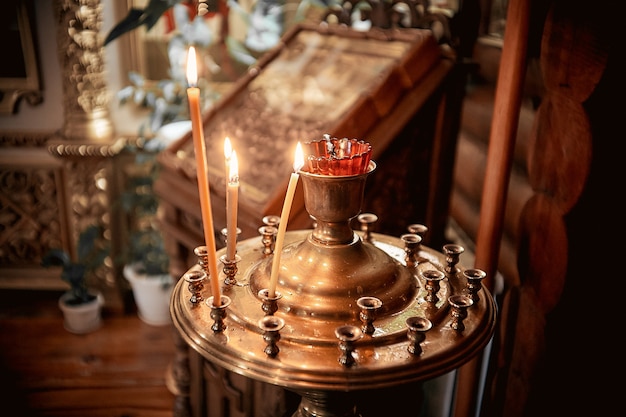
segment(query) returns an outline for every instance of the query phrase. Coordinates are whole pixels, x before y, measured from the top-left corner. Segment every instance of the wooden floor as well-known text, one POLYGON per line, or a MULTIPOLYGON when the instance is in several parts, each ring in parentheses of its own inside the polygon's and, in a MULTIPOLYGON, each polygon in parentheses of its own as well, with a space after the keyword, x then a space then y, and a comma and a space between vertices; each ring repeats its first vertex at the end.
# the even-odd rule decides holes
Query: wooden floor
POLYGON ((126 314, 103 311, 103 327, 87 335, 74 335, 64 329, 62 315, 57 306, 57 300, 61 293, 52 291, 40 292, 8 290, 0 290, 0 415, 15 417, 173 417, 174 396, 166 387, 167 369, 174 357, 174 331, 172 326, 153 327, 140 321, 134 312, 126 314))

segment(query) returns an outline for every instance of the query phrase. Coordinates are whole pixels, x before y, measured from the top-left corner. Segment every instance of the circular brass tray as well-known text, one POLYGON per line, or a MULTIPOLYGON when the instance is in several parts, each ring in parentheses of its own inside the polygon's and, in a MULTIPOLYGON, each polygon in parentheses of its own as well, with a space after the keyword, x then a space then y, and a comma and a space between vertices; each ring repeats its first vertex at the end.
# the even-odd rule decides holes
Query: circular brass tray
MULTIPOLYGON (((266 343, 258 321, 265 315, 258 293, 268 283, 272 256, 264 255, 261 237, 238 242, 237 252, 241 259, 237 264, 236 284, 224 285, 224 272, 219 277, 222 294, 231 298, 224 321, 225 331, 216 333, 212 329, 211 307, 204 302, 190 303, 191 294, 184 279, 179 280, 173 292, 170 309, 174 324, 186 342, 208 360, 230 371, 261 381, 298 391, 345 391, 375 389, 434 378, 455 369, 471 359, 488 343, 494 331, 496 319, 496 307, 492 297, 484 287, 479 292, 479 301, 469 308, 464 331, 453 330, 448 296, 465 293, 467 284, 462 273, 462 260, 458 266, 459 272, 444 279, 438 294, 440 301, 435 304, 425 301, 425 280, 420 273, 434 269, 444 272, 446 259, 443 254, 425 246, 417 253, 419 261, 415 266, 406 266, 403 240, 374 232, 370 242, 362 241, 359 233, 355 232, 355 243, 330 248, 318 247, 311 240, 311 230, 287 231, 282 258, 285 265, 276 290, 282 295, 274 315, 285 320, 277 345, 280 351, 274 358, 264 354, 266 343), (362 326, 356 301, 359 297, 373 295, 381 299, 384 306, 373 323, 376 330, 356 341, 354 353, 355 363, 351 366, 342 365, 339 360, 341 353, 334 329, 344 325, 362 326), (409 353, 406 319, 414 316, 429 318, 433 326, 426 334, 420 355, 409 353), (357 257, 345 261, 350 264, 347 270, 340 265, 356 250, 357 257), (358 263, 358 275, 350 273, 358 263), (361 275, 367 283, 359 285, 361 275), (371 259, 360 259, 364 253, 371 259)), ((212 295, 209 283, 205 282, 201 294, 205 301, 212 295)), ((225 253, 223 249, 217 252, 218 259, 225 253)))

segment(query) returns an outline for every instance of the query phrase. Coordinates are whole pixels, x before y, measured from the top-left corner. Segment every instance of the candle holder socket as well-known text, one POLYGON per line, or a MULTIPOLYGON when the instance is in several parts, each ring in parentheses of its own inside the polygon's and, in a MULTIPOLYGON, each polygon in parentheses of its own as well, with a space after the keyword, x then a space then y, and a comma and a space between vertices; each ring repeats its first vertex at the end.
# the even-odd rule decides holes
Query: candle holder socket
POLYGON ((339 341, 339 348, 341 352, 339 359, 340 364, 346 367, 350 367, 356 364, 356 361, 354 353, 355 347, 355 342, 362 338, 363 333, 359 327, 352 325, 345 325, 335 328, 335 334, 339 341))
POLYGON ((377 311, 382 307, 383 303, 379 298, 373 297, 362 297, 357 300, 357 304, 360 308, 360 312, 359 317, 362 323, 361 329, 364 333, 369 335, 373 334, 375 330, 375 326, 373 325, 374 319, 375 321, 377 311))
POLYGON ((440 287, 441 282, 445 277, 444 273, 438 270, 433 269, 429 269, 422 272, 422 276, 425 281, 425 288, 427 293, 424 298, 425 301, 434 305, 438 303, 440 299, 439 300, 438 294, 440 287))
POLYGON ((281 339, 280 332, 285 324, 284 319, 274 316, 267 315, 259 320, 258 324, 263 333, 263 338, 266 344, 263 352, 269 357, 274 357, 278 354, 280 350, 276 343, 281 339))
POLYGON ((411 267, 417 265, 417 255, 422 239, 419 235, 412 233, 403 234, 400 238, 404 242, 405 260, 407 266, 411 267))
POLYGON ((408 352, 414 355, 419 355, 423 352, 421 344, 426 338, 426 332, 432 328, 433 324, 429 319, 417 316, 406 318, 407 332, 407 337, 409 341, 408 352))
POLYGON ((224 281, 226 285, 233 285, 237 284, 236 275, 238 270, 237 263, 241 261, 241 257, 239 255, 235 255, 235 259, 231 260, 227 259, 227 255, 224 255, 219 258, 223 265, 223 271, 225 275, 225 281, 224 281))
POLYGON ((428 227, 422 224, 420 224, 414 223, 416 224, 411 224, 407 227, 407 231, 410 233, 416 234, 421 237, 423 242, 426 232, 427 234, 428 228, 428 227))
POLYGON ((267 215, 262 218, 263 225, 272 226, 278 228, 281 219, 280 216, 276 215, 267 215))
POLYGON ((468 293, 474 304, 478 303, 480 298, 478 293, 482 287, 482 281, 486 276, 486 272, 479 269, 473 268, 471 269, 466 269, 463 274, 467 281, 467 289, 468 293))
POLYGON ((273 253, 277 234, 279 229, 275 226, 269 225, 265 225, 258 228, 258 230, 261 235, 261 241, 263 245, 263 253, 266 257, 273 253))
POLYGON ((452 329, 461 332, 465 330, 465 326, 464 321, 468 315, 467 309, 473 305, 473 302, 471 298, 465 295, 459 294, 449 296, 448 301, 452 307, 451 310, 452 321, 450 325, 452 329))
POLYGON ((465 250, 463 246, 456 244, 447 244, 443 246, 443 252, 445 256, 446 262, 446 266, 444 270, 448 278, 452 278, 461 270, 456 266, 460 260, 460 256, 465 250))
POLYGON ((205 245, 198 246, 194 249, 194 253, 198 259, 198 263, 206 273, 209 276, 208 249, 205 245))
POLYGON ((373 229, 373 225, 378 221, 378 216, 372 213, 362 213, 357 216, 357 219, 360 225, 360 229, 363 233, 362 239, 366 242, 371 242, 371 233, 373 229))
POLYGON ((183 279, 188 283, 188 289, 191 294, 191 296, 189 300, 194 306, 201 302, 203 298, 201 293, 204 287, 204 281, 207 275, 205 271, 200 269, 191 269, 183 275, 183 279))
POLYGON ((225 295, 221 295, 220 300, 221 301, 220 305, 214 305, 214 297, 212 296, 206 300, 206 304, 211 308, 210 317, 214 321, 210 329, 215 333, 219 333, 223 332, 226 328, 224 321, 226 317, 227 313, 227 309, 231 303, 231 299, 225 295))
POLYGON ((274 297, 269 297, 269 289, 262 289, 257 292, 258 296, 262 301, 262 309, 266 315, 273 315, 278 309, 278 300, 282 299, 282 294, 276 290, 274 297))

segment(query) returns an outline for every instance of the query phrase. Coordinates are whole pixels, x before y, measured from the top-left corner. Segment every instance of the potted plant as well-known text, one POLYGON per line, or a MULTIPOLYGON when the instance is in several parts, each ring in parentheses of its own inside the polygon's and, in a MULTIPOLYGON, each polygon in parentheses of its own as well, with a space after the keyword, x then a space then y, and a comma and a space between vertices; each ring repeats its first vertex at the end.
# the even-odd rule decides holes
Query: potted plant
POLYGON ((64 316, 64 327, 72 333, 81 334, 91 332, 101 326, 101 311, 104 301, 101 293, 88 287, 87 278, 90 273, 102 266, 109 253, 108 247, 103 245, 99 238, 102 236, 100 227, 92 225, 80 234, 78 245, 78 255, 76 261, 72 260, 68 252, 62 249, 52 249, 42 257, 42 266, 46 267, 61 266, 61 279, 69 284, 70 288, 59 299, 58 304, 64 316))
POLYGON ((128 221, 128 235, 122 253, 123 274, 130 285, 140 319, 150 325, 164 325, 170 323, 169 303, 174 281, 169 272, 169 257, 166 251, 162 234, 159 228, 158 209, 158 200, 152 188, 153 183, 158 174, 158 165, 156 161, 156 152, 139 148, 133 148, 135 162, 127 165, 127 178, 125 190, 121 194, 121 204, 128 221))
MULTIPOLYGON (((138 259, 133 262, 128 263, 124 265, 123 272, 124 276, 131 286, 135 303, 136 303, 138 315, 142 321, 148 324, 156 326, 164 325, 170 323, 169 304, 174 282, 173 278, 169 272, 165 270, 157 270, 146 266, 149 260, 145 259, 141 260, 138 259)), ((154 249, 145 249, 149 251, 148 255, 154 255, 154 249)))

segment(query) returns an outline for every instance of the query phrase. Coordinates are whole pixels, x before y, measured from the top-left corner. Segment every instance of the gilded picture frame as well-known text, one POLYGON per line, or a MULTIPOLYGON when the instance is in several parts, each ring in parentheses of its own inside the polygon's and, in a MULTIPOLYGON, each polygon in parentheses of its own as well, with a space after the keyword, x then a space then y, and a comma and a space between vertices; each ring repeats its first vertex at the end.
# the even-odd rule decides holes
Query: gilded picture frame
POLYGON ((34 32, 32 2, 12 0, 0 3, 0 34, 3 41, 0 47, 0 52, 4 58, 3 64, 0 68, 0 114, 15 114, 18 110, 18 103, 22 97, 31 105, 37 105, 43 101, 39 68, 34 32))

